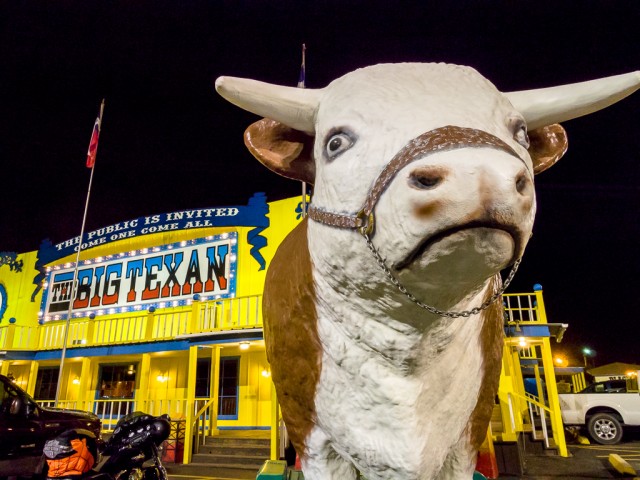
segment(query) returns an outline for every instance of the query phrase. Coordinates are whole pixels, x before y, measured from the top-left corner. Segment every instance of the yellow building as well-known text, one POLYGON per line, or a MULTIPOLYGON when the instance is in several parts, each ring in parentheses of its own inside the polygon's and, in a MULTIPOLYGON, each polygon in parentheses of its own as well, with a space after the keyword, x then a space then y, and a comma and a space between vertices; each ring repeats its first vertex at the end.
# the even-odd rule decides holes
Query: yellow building
MULTIPOLYGON (((301 221, 301 197, 267 203, 263 194, 256 194, 243 206, 197 209, 142 217, 86 233, 75 269, 79 238, 53 245, 44 241, 39 251, 0 257, 0 373, 11 377, 41 404, 92 411, 100 417, 106 432, 125 414, 138 409, 156 415, 167 413, 174 419, 184 419, 186 462, 198 437, 226 430, 271 430, 272 458, 277 458, 278 411, 264 348, 261 305, 266 269, 282 239, 301 221), (73 302, 70 306, 73 280, 77 280, 73 302)), ((491 438, 500 442, 517 442, 519 433, 536 428, 528 425, 527 412, 537 407, 551 424, 546 435, 562 456, 566 454, 548 342, 557 326, 547 323, 541 288, 531 293, 505 295, 505 326, 507 334, 501 382, 491 438), (523 358, 535 360, 537 378, 545 376, 546 394, 535 398, 525 392, 520 365, 523 358)))
POLYGON ((77 238, 56 245, 44 244, 39 251, 4 258, 0 271, 0 373, 10 376, 41 404, 53 406, 58 393, 57 406, 93 411, 101 417, 104 430, 111 430, 122 415, 134 410, 186 419, 186 425, 200 424, 199 430, 206 432, 216 429, 270 429, 272 422, 272 386, 262 333, 261 303, 266 267, 283 238, 301 219, 300 197, 268 203, 263 194, 255 194, 245 206, 189 210, 148 216, 120 223, 85 234, 76 275, 77 238), (78 280, 71 318, 67 318, 74 274, 78 280), (57 382, 62 359, 62 377, 57 382))

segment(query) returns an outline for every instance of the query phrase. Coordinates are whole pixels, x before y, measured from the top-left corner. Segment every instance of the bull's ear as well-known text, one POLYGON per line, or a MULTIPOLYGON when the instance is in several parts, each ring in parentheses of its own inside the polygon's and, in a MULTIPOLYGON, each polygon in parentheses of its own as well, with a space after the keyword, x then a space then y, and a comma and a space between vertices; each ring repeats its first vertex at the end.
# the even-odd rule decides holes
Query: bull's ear
POLYGON ((303 132, 292 129, 277 121, 265 118, 248 126, 244 134, 244 142, 251 153, 263 164, 271 170, 285 177, 313 184, 315 179, 315 166, 312 155, 314 138, 303 132))
POLYGON ((529 132, 530 146, 528 150, 532 160, 534 169, 534 174, 538 174, 551 167, 563 156, 567 149, 568 143, 566 132, 562 126, 558 124, 553 124, 536 129, 529 132))

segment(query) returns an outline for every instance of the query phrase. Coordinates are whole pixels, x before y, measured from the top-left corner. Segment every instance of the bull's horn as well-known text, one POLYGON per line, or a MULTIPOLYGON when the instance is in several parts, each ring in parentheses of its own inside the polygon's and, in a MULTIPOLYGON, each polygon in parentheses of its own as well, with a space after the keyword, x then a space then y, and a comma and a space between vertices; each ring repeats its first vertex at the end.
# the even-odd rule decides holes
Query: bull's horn
POLYGON ((278 121, 294 129, 310 133, 314 133, 315 114, 319 104, 319 100, 322 90, 288 87, 270 84, 254 80, 232 77, 220 77, 216 80, 215 87, 217 92, 228 101, 252 113, 278 121))
POLYGON ((586 115, 607 107, 631 94, 640 87, 640 71, 589 81, 547 88, 506 93, 513 106, 524 115, 530 130, 586 115))

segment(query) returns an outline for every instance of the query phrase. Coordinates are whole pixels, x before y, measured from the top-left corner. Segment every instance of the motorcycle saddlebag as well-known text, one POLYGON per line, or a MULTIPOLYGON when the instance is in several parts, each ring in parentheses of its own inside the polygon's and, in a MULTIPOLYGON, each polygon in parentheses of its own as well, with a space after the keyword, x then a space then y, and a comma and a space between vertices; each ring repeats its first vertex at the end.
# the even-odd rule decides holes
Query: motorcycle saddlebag
POLYGON ((97 447, 95 437, 93 433, 87 430, 79 429, 71 429, 46 442, 43 451, 45 457, 48 465, 48 479, 54 479, 58 480, 79 478, 93 467, 96 461, 97 455, 97 447))

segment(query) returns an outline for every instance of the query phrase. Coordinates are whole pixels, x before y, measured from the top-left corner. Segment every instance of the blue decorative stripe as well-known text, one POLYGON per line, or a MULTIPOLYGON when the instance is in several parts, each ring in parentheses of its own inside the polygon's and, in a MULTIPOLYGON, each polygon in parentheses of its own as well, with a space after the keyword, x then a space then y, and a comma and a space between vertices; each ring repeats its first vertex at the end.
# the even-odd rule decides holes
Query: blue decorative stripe
MULTIPOLYGON (((161 351, 183 351, 194 345, 207 345, 231 343, 242 341, 248 341, 263 340, 263 330, 248 332, 239 330, 213 334, 209 336, 203 336, 163 342, 152 342, 132 344, 92 347, 70 348, 66 350, 66 357, 91 357, 113 355, 140 354, 161 351)), ((3 358, 7 360, 56 360, 61 358, 61 349, 35 352, 23 351, 7 351, 3 358)))
POLYGON ((515 326, 509 326, 505 328, 505 332, 508 337, 550 337, 549 329, 547 325, 520 325, 520 331, 517 331, 515 326))
POLYGON ((7 308, 8 304, 8 298, 6 289, 4 285, 0 284, 0 321, 1 321, 7 308))
POLYGON ((271 426, 218 426, 216 427, 220 430, 228 430, 226 431, 233 430, 271 430, 271 426))
MULTIPOLYGON (((71 348, 66 350, 66 357, 90 357, 115 355, 138 354, 148 353, 160 351, 170 351, 187 350, 191 346, 190 342, 185 340, 181 341, 158 342, 109 346, 77 348, 71 348)), ((46 351, 34 352, 33 360, 44 360, 59 359, 61 356, 61 350, 54 350, 52 351, 46 351)))

